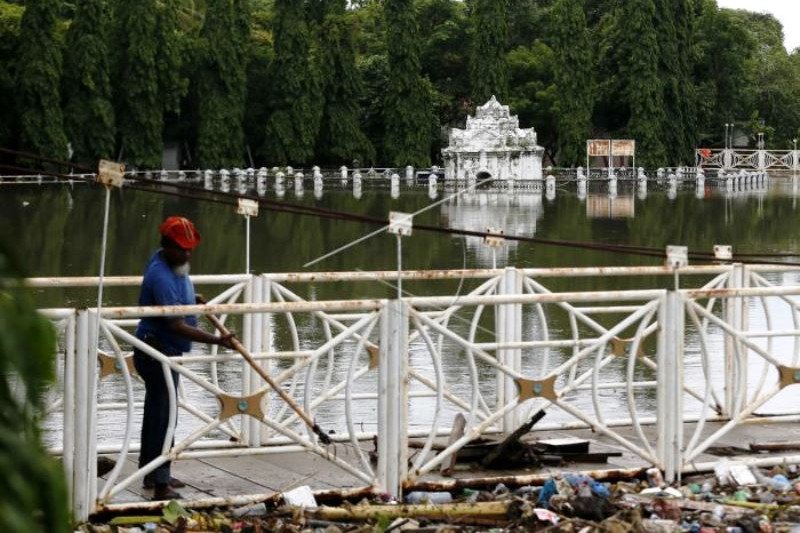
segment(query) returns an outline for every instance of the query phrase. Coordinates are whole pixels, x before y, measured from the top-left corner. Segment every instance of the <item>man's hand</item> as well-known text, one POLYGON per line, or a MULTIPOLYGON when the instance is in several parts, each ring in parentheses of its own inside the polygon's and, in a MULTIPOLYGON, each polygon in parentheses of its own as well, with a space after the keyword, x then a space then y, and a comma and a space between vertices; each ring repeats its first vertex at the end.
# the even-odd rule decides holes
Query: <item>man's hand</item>
POLYGON ((235 334, 231 332, 225 335, 219 336, 217 344, 221 346, 232 350, 236 349, 234 345, 233 340, 235 338, 235 334))
POLYGON ((204 297, 204 296, 200 294, 196 294, 195 297, 196 304, 206 304, 207 302, 204 297))

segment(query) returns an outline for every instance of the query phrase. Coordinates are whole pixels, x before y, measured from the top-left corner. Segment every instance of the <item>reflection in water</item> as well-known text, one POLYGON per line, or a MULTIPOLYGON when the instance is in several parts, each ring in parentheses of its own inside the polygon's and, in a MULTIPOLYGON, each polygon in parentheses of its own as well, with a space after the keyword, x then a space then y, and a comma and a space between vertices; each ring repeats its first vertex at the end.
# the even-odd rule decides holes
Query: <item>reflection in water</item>
MULTIPOLYGON (((506 234, 532 236, 536 234, 537 220, 541 218, 544 212, 541 192, 519 191, 513 194, 502 192, 478 192, 467 192, 443 204, 441 210, 441 224, 449 227, 484 232, 491 228, 503 230, 506 234)), ((505 246, 496 249, 486 246, 481 237, 466 237, 467 248, 476 256, 480 264, 492 264, 495 252, 498 268, 507 265, 510 252, 516 250, 519 244, 517 241, 507 241, 505 246)))
POLYGON ((633 197, 629 196, 623 196, 619 197, 608 195, 591 194, 587 197, 586 206, 586 216, 589 218, 633 218, 635 213, 635 202, 633 197))

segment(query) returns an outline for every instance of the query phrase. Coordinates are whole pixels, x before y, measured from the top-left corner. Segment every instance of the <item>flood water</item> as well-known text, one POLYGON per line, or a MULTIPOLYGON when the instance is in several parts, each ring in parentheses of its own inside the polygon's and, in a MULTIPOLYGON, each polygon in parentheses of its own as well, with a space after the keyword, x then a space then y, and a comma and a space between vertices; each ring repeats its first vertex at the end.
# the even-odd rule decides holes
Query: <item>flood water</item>
MULTIPOLYGON (((489 227, 502 228, 507 233, 557 240, 586 241, 660 248, 670 244, 688 245, 691 251, 710 251, 715 244, 731 244, 736 253, 800 252, 797 229, 800 225, 797 182, 790 178, 773 180, 766 188, 731 193, 708 186, 700 191, 689 185, 674 193, 653 182, 644 196, 631 184, 620 183, 617 195, 610 197, 603 185, 591 186, 585 198, 579 197, 574 183, 560 186, 551 200, 540 193, 481 191, 460 196, 415 217, 415 222, 482 231, 489 227)), ((103 189, 82 185, 0 185, 1 239, 11 243, 31 276, 96 276, 99 264, 103 189)), ((157 227, 166 216, 180 214, 196 222, 203 240, 192 259, 192 273, 205 274, 241 273, 244 269, 245 221, 228 206, 124 189, 113 192, 106 275, 137 275, 158 245, 157 227)), ((384 233, 305 270, 302 265, 375 229, 361 223, 262 211, 252 222, 252 272, 396 270, 395 237, 384 233)), ((412 269, 484 268, 493 266, 550 267, 660 264, 661 259, 538 244, 510 243, 495 254, 480 239, 416 231, 403 241, 403 268, 412 269)), ((365 189, 359 200, 347 188, 327 187, 319 200, 308 189, 301 199, 287 191, 285 201, 384 218, 391 211, 414 212, 434 202, 426 188, 404 189, 394 200, 387 189, 365 189)), ((302 297, 317 300, 393 296, 394 288, 375 282, 321 283, 288 286, 302 297)), ((668 287, 672 280, 651 277, 634 279, 549 279, 542 282, 552 291, 668 287)), ((43 307, 94 306, 95 289, 49 289, 37 291, 37 302, 43 307)), ((468 398, 471 387, 459 349, 445 341, 444 376, 450 388, 468 398)), ((453 281, 404 284, 404 289, 419 295, 464 293, 478 283, 453 281)), ((413 429, 430 428, 435 398, 414 398, 410 416, 413 429)), ((101 441, 111 444, 122 432, 121 413, 99 413, 101 441)), ((310 318, 298 323, 302 348, 312 348, 324 341, 319 323, 310 318)), ((353 413, 358 430, 374 430, 375 401, 361 402, 353 413)), ((108 288, 104 305, 135 305, 138 288, 108 288)), ((344 424, 343 402, 332 402, 318 412, 319 421, 340 427, 344 424)), ((98 392, 104 401, 124 401, 121 379, 109 378, 102 383, 98 392)), ((603 390, 600 399, 611 415, 628 406, 621 390, 603 390)), ((192 384, 185 384, 187 396, 214 416, 216 401, 192 384)), ((412 363, 432 375, 432 362, 425 346, 418 342, 411 349, 412 363)), ((240 371, 220 369, 220 385, 231 392, 241 388, 240 371)), ((555 316, 547 325, 551 338, 569 338, 567 318, 555 316)), ((481 389, 490 407, 494 381, 492 368, 480 367, 481 389)), ((346 350, 349 343, 332 363, 334 380, 345 378, 350 362, 346 350)), ((285 321, 275 318, 275 345, 289 350, 290 335, 285 321)), ((654 414, 655 391, 643 391, 634 402, 643 414, 654 414)), ((543 326, 526 309, 526 339, 534 339, 543 326)), ((374 371, 358 382, 358 392, 376 392, 374 371)), ((59 440, 59 417, 48 422, 48 442, 56 446, 59 440)), ((624 381, 625 365, 609 366, 609 380, 624 381)), ((773 275, 772 282, 799 283, 800 273, 773 275)), ((179 436, 188 434, 198 424, 182 414, 179 436)), ((688 349, 686 365, 688 369, 701 367, 697 350, 688 349)), ((791 324, 790 313, 774 316, 773 327, 791 324)), ((449 426, 456 408, 450 405, 438 426, 449 426)), ((569 355, 554 350, 551 354, 550 368, 569 355)), ((471 314, 452 326, 465 334, 471 314)), ((525 354, 525 364, 537 365, 538 353, 525 354)), ((652 372, 637 368, 636 376, 654 380, 652 372)), ((493 318, 489 312, 479 324, 491 329, 493 318)), ((576 399, 578 405, 591 411, 591 399, 576 399)), ((751 327, 765 320, 756 309, 751 327)), ((207 367, 198 363, 191 368, 207 375, 207 367)), ((721 372, 721 361, 712 364, 712 372, 721 372)), ((478 331, 479 340, 486 341, 492 336, 478 331)), ((710 347, 721 352, 721 338, 710 347)), ((555 413, 547 421, 567 420, 555 413)), ((436 201, 451 193, 441 189, 436 201)), ((652 338, 645 347, 654 352, 652 338)), ((141 399, 141 386, 136 384, 137 397, 141 399)), ((302 379, 293 385, 302 389, 302 379)))

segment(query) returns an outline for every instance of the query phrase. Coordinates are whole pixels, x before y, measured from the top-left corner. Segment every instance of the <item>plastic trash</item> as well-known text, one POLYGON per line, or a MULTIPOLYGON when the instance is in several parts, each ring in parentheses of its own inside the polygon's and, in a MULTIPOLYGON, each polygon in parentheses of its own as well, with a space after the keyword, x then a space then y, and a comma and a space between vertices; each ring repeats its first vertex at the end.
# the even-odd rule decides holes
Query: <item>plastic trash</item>
POLYGON ((498 495, 508 494, 510 492, 508 488, 503 483, 499 483, 494 489, 492 493, 493 494, 497 496, 498 495))
POLYGON ((575 474, 569 474, 565 477, 559 477, 555 479, 555 482, 558 494, 563 496, 568 497, 574 496, 575 492, 573 488, 578 483, 580 478, 575 474), (574 479, 574 484, 569 481, 570 479, 574 479))
POLYGON ((730 476, 730 463, 725 458, 715 465, 714 470, 715 476, 719 485, 725 486, 731 484, 732 480, 730 476))
MULTIPOLYGON (((610 495, 608 488, 603 484, 597 481, 590 476, 582 474, 573 474, 575 473, 564 476, 566 480, 569 484, 571 489, 576 492, 584 485, 588 486, 592 493, 585 496, 592 495, 604 498, 608 498, 610 495)), ((559 494, 563 493, 559 487, 559 494)))
POLYGON ((736 485, 743 486, 756 484, 756 479, 746 464, 740 463, 730 463, 729 470, 729 474, 731 479, 736 485))
POLYGON ((772 477, 771 483, 772 489, 781 492, 788 492, 792 488, 792 484, 787 478, 787 477, 781 474, 779 474, 772 477))
POLYGON ((544 507, 548 507, 551 499, 554 495, 558 494, 558 490, 554 479, 550 478, 544 484, 540 493, 537 501, 538 505, 544 507))
POLYGON ((451 503, 453 500, 452 495, 448 492, 443 491, 439 492, 413 491, 406 495, 405 502, 409 504, 438 504, 451 503))
POLYGON ((774 502, 775 498, 774 494, 771 492, 767 490, 764 491, 759 494, 759 502, 765 504, 769 504, 774 502))
POLYGON ((528 485, 517 488, 513 493, 518 496, 523 496, 537 493, 541 490, 540 487, 530 486, 532 485, 528 485))
POLYGON ((745 502, 749 500, 750 495, 748 491, 742 490, 737 490, 733 495, 733 500, 737 502, 745 502))
POLYGON ((662 473, 659 469, 654 467, 647 470, 646 472, 648 481, 651 487, 660 487, 664 485, 664 481, 662 473))
POLYGON ((676 521, 681 519, 682 512, 680 507, 674 500, 662 499, 656 499, 652 506, 655 513, 662 519, 676 521))
POLYGON ((720 522, 724 519, 725 515, 725 508, 721 505, 717 505, 712 512, 712 517, 713 515, 714 519, 720 522))
POLYGON ((317 504, 316 500, 309 486, 303 485, 283 493, 283 498, 286 505, 291 506, 307 508, 316 508, 317 504))
POLYGON ((696 495, 701 493, 701 487, 699 484, 695 483, 691 483, 687 486, 691 492, 696 495))
POLYGON ((554 525, 558 524, 559 520, 559 516, 551 511, 544 509, 535 507, 533 511, 539 521, 548 522, 554 525))

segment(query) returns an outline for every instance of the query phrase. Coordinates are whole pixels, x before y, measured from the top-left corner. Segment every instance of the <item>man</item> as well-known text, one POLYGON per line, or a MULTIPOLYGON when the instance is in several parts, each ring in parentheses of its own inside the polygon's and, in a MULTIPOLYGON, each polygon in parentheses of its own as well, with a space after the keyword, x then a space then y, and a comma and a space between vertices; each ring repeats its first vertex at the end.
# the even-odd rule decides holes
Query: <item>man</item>
MULTIPOLYGON (((139 297, 139 306, 161 306, 190 305, 201 302, 202 298, 197 297, 188 275, 192 252, 200 242, 200 235, 192 222, 183 217, 171 216, 162 223, 159 229, 161 236, 161 248, 154 253, 146 267, 139 297)), ((170 410, 169 394, 162 364, 139 349, 134 348, 134 365, 145 384, 144 412, 141 433, 141 450, 139 458, 139 468, 143 467, 161 454, 168 427, 170 410)), ((136 337, 168 356, 177 356, 190 350, 192 341, 220 345, 230 348, 232 335, 221 337, 205 332, 197 327, 197 316, 172 316, 168 317, 148 317, 141 320, 136 331, 136 337)), ((170 476, 170 463, 166 462, 144 477, 144 487, 154 489, 153 500, 176 499, 182 497, 173 489, 185 486, 182 482, 170 476)), ((171 371, 173 382, 177 390, 178 373, 171 371)))

